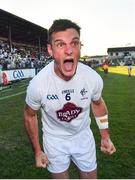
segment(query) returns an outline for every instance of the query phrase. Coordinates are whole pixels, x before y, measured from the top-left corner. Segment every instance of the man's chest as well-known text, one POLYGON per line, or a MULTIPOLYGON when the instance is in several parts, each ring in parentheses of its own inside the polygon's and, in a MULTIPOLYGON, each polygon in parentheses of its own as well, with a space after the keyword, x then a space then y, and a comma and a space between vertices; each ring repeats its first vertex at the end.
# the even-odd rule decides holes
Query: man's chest
POLYGON ((42 94, 42 107, 45 107, 45 110, 48 111, 48 109, 52 111, 57 111, 62 108, 67 104, 71 104, 71 103, 78 107, 85 108, 86 108, 90 105, 91 101, 92 91, 87 83, 83 82, 79 83, 74 83, 66 85, 61 83, 62 84, 57 84, 57 82, 53 82, 47 87, 45 87, 44 91, 42 94))

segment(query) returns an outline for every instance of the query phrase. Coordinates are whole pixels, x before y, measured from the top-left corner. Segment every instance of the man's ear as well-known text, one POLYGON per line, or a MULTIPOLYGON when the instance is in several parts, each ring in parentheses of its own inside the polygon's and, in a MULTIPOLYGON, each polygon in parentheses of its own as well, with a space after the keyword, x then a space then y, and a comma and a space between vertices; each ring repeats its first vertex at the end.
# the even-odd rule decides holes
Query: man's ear
POLYGON ((48 52, 51 57, 53 56, 52 50, 52 46, 49 44, 47 44, 47 48, 48 52))

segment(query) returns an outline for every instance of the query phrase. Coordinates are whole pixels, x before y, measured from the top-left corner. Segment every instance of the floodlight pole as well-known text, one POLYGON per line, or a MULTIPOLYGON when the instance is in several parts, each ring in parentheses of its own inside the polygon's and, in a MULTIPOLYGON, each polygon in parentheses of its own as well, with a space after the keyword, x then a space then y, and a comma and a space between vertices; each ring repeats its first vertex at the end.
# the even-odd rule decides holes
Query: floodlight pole
POLYGON ((39 52, 39 58, 41 54, 41 43, 40 36, 39 34, 38 40, 39 52))
POLYGON ((10 53, 12 49, 12 45, 11 34, 11 27, 9 23, 8 27, 9 31, 8 36, 9 41, 10 51, 10 53))

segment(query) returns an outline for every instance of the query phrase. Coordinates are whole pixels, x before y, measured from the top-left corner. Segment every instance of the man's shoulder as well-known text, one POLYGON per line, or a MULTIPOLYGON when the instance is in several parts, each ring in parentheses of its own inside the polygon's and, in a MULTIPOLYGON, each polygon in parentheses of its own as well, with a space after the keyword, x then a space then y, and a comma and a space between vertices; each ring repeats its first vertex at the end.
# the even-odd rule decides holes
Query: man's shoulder
POLYGON ((46 78, 47 80, 49 76, 50 77, 52 73, 51 72, 52 66, 52 62, 51 62, 47 65, 37 73, 31 81, 33 83, 38 83, 36 82, 40 83, 40 81, 43 82, 45 82, 46 78))
POLYGON ((82 78, 89 81, 94 82, 98 82, 100 79, 102 82, 102 79, 99 73, 95 70, 90 67, 89 66, 79 62, 78 67, 77 73, 78 72, 77 74, 82 78))
POLYGON ((92 68, 82 62, 78 62, 78 67, 80 70, 84 70, 82 69, 86 70, 87 69, 88 70, 92 68))
POLYGON ((49 73, 53 66, 53 61, 51 62, 44 67, 38 74, 47 73, 49 73))
POLYGON ((82 73, 87 74, 88 72, 89 76, 91 74, 98 74, 96 71, 89 66, 84 64, 80 62, 78 64, 78 71, 82 71, 82 73))
POLYGON ((53 62, 50 62, 50 63, 40 70, 36 76, 44 76, 46 74, 50 73, 53 65, 53 62))

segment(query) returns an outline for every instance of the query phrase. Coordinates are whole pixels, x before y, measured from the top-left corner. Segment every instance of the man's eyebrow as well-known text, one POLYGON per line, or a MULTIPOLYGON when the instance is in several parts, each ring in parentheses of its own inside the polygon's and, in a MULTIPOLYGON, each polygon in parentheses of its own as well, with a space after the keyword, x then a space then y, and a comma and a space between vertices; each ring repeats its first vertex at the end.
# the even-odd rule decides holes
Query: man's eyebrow
POLYGON ((64 41, 61 39, 56 39, 54 42, 54 43, 57 42, 64 41))
POLYGON ((80 40, 80 38, 78 37, 74 37, 73 40, 80 40))
MULTIPOLYGON (((63 42, 65 42, 61 39, 57 39, 53 42, 55 43, 56 42, 61 42, 59 41, 63 42)), ((72 40, 72 41, 75 40, 79 40, 79 37, 74 37, 72 40)))

